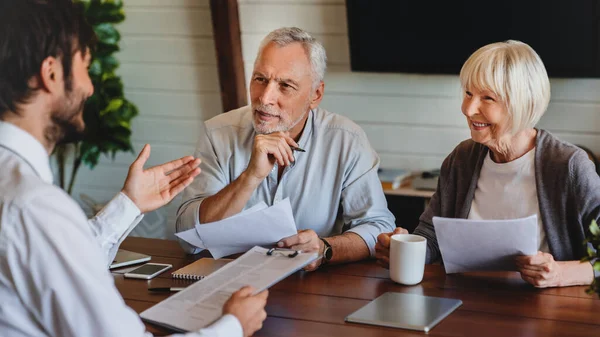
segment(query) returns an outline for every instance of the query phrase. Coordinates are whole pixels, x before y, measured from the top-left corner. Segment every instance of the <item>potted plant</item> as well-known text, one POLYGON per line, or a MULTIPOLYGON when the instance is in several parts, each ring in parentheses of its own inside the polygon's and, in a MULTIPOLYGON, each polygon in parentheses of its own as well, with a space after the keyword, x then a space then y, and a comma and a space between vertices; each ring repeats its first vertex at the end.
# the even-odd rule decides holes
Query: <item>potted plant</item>
POLYGON ((122 79, 115 74, 120 62, 112 55, 119 50, 120 35, 114 25, 123 21, 125 17, 122 0, 75 0, 83 3, 87 21, 93 28, 97 36, 96 48, 92 52, 93 60, 90 66, 89 72, 94 88, 94 93, 87 101, 84 108, 84 118, 86 129, 83 140, 75 144, 65 145, 56 148, 55 155, 57 162, 60 187, 64 189, 71 195, 76 176, 82 163, 93 169, 97 164, 101 154, 111 154, 113 158, 118 151, 133 151, 130 138, 131 134, 131 121, 138 113, 137 107, 124 97, 122 79), (66 180, 68 161, 72 161, 69 181, 66 180))
MULTIPOLYGON (((595 220, 593 220, 590 226, 590 235, 585 242, 586 245, 588 245, 588 256, 582 259, 583 262, 587 262, 595 260, 593 267, 595 271, 600 271, 600 228, 595 220), (591 244, 591 246, 587 244, 591 244)), ((600 277, 597 277, 593 282, 587 292, 591 294, 596 293, 600 296, 600 277)))

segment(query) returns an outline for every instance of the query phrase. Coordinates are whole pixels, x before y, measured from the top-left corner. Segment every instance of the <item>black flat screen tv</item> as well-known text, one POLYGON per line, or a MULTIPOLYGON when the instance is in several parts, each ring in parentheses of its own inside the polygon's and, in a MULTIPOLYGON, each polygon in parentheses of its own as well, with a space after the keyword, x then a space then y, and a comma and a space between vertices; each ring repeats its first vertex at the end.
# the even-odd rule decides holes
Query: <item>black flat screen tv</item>
POLYGON ((475 50, 489 43, 514 39, 527 43, 536 50, 542 59, 551 77, 600 77, 600 0, 431 0, 347 0, 347 12, 351 62, 352 70, 370 72, 400 72, 434 74, 458 74, 462 65, 475 50))

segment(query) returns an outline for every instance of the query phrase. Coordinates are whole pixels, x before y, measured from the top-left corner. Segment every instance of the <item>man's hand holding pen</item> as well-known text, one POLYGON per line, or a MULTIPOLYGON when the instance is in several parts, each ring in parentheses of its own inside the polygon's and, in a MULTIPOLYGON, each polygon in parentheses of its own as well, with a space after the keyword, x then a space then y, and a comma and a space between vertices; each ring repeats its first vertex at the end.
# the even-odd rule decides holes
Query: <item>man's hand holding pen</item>
POLYGON ((269 134, 260 134, 255 137, 251 158, 246 173, 250 176, 260 181, 264 180, 271 171, 276 163, 281 167, 288 166, 295 161, 293 151, 306 152, 299 148, 298 144, 291 138, 287 132, 276 132, 269 134))

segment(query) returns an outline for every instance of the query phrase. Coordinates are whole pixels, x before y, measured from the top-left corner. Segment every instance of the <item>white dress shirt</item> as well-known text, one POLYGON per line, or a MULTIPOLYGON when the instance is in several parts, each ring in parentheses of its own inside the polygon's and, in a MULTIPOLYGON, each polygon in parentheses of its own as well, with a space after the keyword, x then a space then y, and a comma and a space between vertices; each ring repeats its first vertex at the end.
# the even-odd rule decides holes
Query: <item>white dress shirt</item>
MULTIPOLYGON (((113 278, 107 268, 121 242, 142 218, 139 209, 128 197, 120 193, 95 217, 89 221, 77 203, 61 189, 53 185, 48 154, 42 145, 30 134, 10 123, 0 122, 0 335, 13 337, 30 336, 100 336, 117 337, 150 336, 137 314, 126 305, 114 285, 113 278)), ((243 332, 239 321, 233 315, 225 315, 212 326, 195 333, 176 336, 242 336, 243 332)))
POLYGON ((484 220, 501 220, 523 218, 536 214, 538 221, 538 250, 549 253, 549 249, 539 207, 535 175, 535 148, 519 158, 507 163, 497 163, 491 160, 491 150, 484 160, 474 195, 468 219, 484 220))

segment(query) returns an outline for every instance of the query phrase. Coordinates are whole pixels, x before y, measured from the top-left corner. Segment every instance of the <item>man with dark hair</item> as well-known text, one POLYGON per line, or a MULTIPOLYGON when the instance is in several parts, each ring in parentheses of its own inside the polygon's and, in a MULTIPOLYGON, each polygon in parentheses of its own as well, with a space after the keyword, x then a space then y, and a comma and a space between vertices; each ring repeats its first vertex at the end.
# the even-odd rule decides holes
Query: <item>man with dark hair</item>
MULTIPOLYGON (((150 146, 146 145, 131 166, 122 190, 94 219, 88 221, 79 206, 63 191, 52 184, 49 156, 57 144, 78 139, 84 130, 83 105, 94 90, 87 70, 91 57, 90 50, 94 42, 94 30, 84 21, 82 4, 73 4, 71 0, 0 0, 0 168, 0 296, 0 336, 148 336, 137 314, 126 306, 115 287, 107 266, 113 258, 120 243, 142 218, 142 214, 163 206, 190 184, 199 173, 200 160, 189 156, 145 170, 143 166, 150 154, 150 146)), ((234 294, 223 306, 224 316, 209 328, 185 336, 248 336, 260 328, 266 316, 264 309, 267 293, 252 295, 254 290, 247 287, 234 294)))

